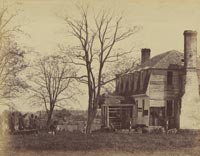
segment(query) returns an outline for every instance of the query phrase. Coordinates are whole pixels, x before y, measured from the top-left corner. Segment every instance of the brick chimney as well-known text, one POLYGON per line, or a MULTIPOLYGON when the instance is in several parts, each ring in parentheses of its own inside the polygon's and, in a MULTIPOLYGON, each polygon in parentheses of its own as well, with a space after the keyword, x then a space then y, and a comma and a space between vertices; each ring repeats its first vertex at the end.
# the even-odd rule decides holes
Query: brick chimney
POLYGON ((150 59, 150 54, 151 50, 148 48, 145 48, 141 49, 141 64, 145 62, 150 59))
POLYGON ((184 64, 186 71, 191 70, 196 70, 196 68, 197 60, 196 62, 197 56, 197 32, 195 31, 190 30, 186 30, 185 32, 184 30, 184 61, 185 59, 184 64))
POLYGON ((197 61, 197 31, 187 30, 185 31, 184 32, 184 57, 185 77, 184 90, 184 94, 182 97, 181 109, 180 120, 180 128, 183 129, 200 129, 200 104, 199 89, 199 85, 197 73, 196 69, 197 61))

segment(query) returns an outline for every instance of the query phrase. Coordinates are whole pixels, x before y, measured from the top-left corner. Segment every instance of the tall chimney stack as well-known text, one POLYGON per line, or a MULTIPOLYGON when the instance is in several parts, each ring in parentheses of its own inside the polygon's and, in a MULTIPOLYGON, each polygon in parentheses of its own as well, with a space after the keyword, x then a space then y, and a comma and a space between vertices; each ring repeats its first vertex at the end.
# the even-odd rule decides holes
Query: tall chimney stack
POLYGON ((196 68, 197 60, 196 62, 197 56, 197 32, 195 31, 190 30, 186 30, 185 32, 184 30, 184 61, 185 59, 184 64, 186 71, 191 70, 196 70, 196 68))
POLYGON ((145 48, 141 49, 141 64, 145 62, 150 59, 150 55, 151 51, 149 48, 145 48))
POLYGON ((182 97, 181 109, 180 120, 180 128, 183 129, 200 129, 200 104, 199 89, 199 85, 197 73, 196 69, 197 61, 197 31, 187 30, 185 31, 184 32, 184 59, 185 75, 184 94, 182 97))

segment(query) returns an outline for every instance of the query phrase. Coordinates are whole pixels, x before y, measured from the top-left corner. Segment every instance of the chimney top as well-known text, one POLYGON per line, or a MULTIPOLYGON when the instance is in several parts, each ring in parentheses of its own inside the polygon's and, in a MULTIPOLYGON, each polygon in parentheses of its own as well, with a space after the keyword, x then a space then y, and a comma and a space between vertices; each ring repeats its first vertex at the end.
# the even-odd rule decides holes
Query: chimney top
POLYGON ((185 30, 183 34, 186 35, 197 35, 197 31, 193 30, 185 30))
POLYGON ((143 48, 142 50, 141 48, 141 63, 143 63, 150 59, 150 55, 151 49, 147 48, 143 48))
POLYGON ((142 51, 151 51, 151 49, 149 48, 142 48, 141 52, 142 51))
POLYGON ((186 70, 188 71, 195 70, 196 68, 197 60, 196 62, 197 58, 197 31, 189 30, 185 30, 183 34, 184 34, 184 65, 186 70))

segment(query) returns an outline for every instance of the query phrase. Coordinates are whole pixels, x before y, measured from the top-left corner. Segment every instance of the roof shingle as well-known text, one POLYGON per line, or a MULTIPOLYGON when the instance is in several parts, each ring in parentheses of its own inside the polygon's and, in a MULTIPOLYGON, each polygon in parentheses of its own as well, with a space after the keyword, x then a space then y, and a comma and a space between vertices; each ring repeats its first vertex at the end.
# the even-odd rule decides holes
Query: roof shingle
POLYGON ((155 56, 142 64, 134 68, 133 68, 132 72, 144 69, 150 68, 163 69, 167 69, 172 68, 179 69, 183 68, 183 64, 184 64, 183 60, 184 58, 184 54, 180 52, 175 50, 171 50, 171 51, 166 52, 155 56))

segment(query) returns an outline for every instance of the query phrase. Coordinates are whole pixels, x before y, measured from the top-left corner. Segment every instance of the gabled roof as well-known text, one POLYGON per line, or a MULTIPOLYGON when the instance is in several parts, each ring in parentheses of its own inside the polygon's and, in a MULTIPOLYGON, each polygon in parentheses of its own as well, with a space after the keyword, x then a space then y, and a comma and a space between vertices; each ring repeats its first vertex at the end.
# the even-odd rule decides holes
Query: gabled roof
MULTIPOLYGON (((119 83, 124 85, 126 86, 124 87, 126 88, 128 88, 127 84, 132 86, 131 91, 129 89, 119 93, 119 95, 127 95, 131 94, 132 95, 145 94, 147 90, 149 83, 150 76, 152 72, 152 70, 144 70, 147 69, 155 69, 174 70, 180 70, 184 69, 184 53, 175 50, 171 50, 166 52, 155 56, 150 59, 142 64, 135 67, 130 71, 131 83, 132 84, 128 84, 127 81, 127 77, 129 80, 129 77, 124 76, 122 80, 126 83, 123 84, 124 83, 119 83)), ((200 85, 200 57, 197 57, 197 71, 199 82, 200 85)), ((121 88, 125 88, 123 87, 121 87, 121 88)))
POLYGON ((183 63, 184 56, 185 55, 181 52, 175 50, 172 50, 168 51, 164 53, 157 55, 140 65, 134 68, 133 68, 132 72, 137 71, 144 69, 152 68, 161 69, 182 69, 183 67, 184 61, 183 63))

